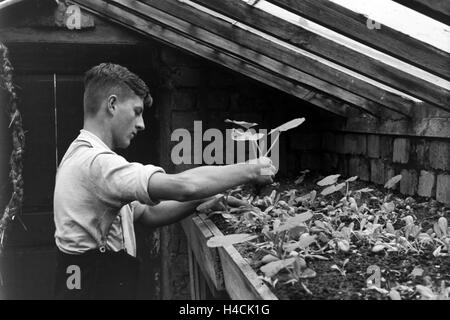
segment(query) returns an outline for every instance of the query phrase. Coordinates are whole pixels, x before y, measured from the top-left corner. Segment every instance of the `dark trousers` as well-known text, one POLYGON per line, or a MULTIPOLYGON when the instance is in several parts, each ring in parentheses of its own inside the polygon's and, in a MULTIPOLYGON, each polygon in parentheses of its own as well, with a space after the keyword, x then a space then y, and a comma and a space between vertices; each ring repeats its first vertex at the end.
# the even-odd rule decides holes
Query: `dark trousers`
POLYGON ((80 255, 67 254, 58 250, 57 257, 56 275, 55 284, 55 299, 62 300, 119 299, 123 300, 136 299, 139 268, 140 263, 138 259, 129 255, 125 251, 113 252, 111 251, 101 252, 97 250, 90 250, 80 255))

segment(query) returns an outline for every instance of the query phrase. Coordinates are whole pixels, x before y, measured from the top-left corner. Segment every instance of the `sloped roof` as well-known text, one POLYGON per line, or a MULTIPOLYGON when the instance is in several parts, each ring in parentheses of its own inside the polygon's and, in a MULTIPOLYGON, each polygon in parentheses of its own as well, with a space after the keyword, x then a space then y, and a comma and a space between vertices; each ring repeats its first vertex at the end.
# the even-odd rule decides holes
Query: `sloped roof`
MULTIPOLYGON (((450 27, 440 22, 388 0, 376 0, 377 5, 383 5, 384 13, 380 15, 367 4, 375 1, 349 0, 141 0, 72 0, 83 8, 153 38, 207 59, 258 80, 341 116, 346 116, 349 106, 356 107, 377 116, 381 108, 387 108, 408 116, 418 107, 436 107, 450 111, 450 27)), ((428 8, 440 10, 440 21, 449 16, 444 0, 415 0, 414 2, 429 3, 428 8)))

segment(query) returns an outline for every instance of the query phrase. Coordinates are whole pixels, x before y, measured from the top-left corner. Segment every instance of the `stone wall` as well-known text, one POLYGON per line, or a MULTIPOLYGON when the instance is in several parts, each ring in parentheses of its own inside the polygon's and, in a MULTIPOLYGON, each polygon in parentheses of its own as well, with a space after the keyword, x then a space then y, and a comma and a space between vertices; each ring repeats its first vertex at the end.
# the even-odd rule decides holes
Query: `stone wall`
POLYGON ((395 136, 371 134, 336 132, 324 132, 322 136, 322 167, 325 173, 341 173, 347 176, 357 175, 361 180, 372 182, 376 184, 383 184, 390 178, 398 174, 402 174, 402 179, 397 187, 399 192, 406 195, 416 195, 428 198, 434 198, 443 203, 450 204, 450 141, 446 139, 395 136))

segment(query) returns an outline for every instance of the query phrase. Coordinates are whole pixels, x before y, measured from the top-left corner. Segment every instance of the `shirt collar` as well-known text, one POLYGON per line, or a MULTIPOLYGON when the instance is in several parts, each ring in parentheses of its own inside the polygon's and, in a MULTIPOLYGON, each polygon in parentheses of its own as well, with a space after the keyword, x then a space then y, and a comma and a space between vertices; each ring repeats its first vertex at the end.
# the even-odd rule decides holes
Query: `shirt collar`
POLYGON ((112 151, 98 136, 91 132, 87 130, 81 128, 79 136, 78 135, 77 140, 82 140, 91 143, 93 146, 108 150, 108 151, 112 151))

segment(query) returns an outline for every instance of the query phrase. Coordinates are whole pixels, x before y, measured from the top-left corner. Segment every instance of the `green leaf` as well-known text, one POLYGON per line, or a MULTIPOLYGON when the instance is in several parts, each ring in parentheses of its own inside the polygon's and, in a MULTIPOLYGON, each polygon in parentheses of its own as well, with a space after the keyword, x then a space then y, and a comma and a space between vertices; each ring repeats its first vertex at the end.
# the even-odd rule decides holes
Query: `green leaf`
POLYGON ((386 225, 386 231, 391 234, 395 234, 395 230, 392 224, 393 223, 387 222, 386 225))
POLYGON ((305 120, 305 118, 299 118, 292 120, 270 131, 271 132, 267 135, 270 135, 275 132, 279 131, 280 132, 286 131, 294 128, 302 124, 305 120))
POLYGON ((427 243, 433 242, 433 238, 427 233, 419 233, 419 236, 418 234, 417 238, 420 242, 427 243))
POLYGON ((372 290, 374 290, 384 295, 387 295, 389 292, 385 289, 380 288, 374 285, 371 285, 367 287, 367 289, 372 290))
POLYGON ((273 205, 269 205, 264 211, 265 214, 269 214, 271 210, 272 211, 274 208, 274 206, 273 205))
POLYGON ((251 123, 243 121, 239 121, 227 119, 226 118, 225 122, 230 123, 232 123, 240 126, 246 129, 248 129, 257 125, 259 124, 255 123, 251 123))
POLYGON ((277 201, 275 201, 277 194, 276 190, 273 190, 270 195, 271 204, 273 204, 277 201))
POLYGON ((278 272, 294 263, 296 259, 297 258, 290 258, 288 259, 276 261, 271 262, 261 267, 260 269, 264 274, 267 277, 271 277, 275 276, 278 272))
POLYGON ((321 255, 309 254, 311 255, 307 255, 311 258, 315 258, 321 260, 327 261, 330 259, 321 255))
POLYGON ((304 249, 308 247, 313 243, 316 241, 317 236, 315 235, 303 234, 300 238, 298 242, 298 247, 302 249, 304 249))
POLYGON ((310 197, 310 203, 313 203, 316 197, 317 193, 314 189, 312 192, 311 190, 310 197))
POLYGON ((410 276, 415 277, 421 277, 423 275, 424 271, 423 269, 418 267, 414 267, 413 271, 410 274, 410 276))
POLYGON ((438 221, 438 224, 441 230, 443 235, 446 236, 447 236, 448 230, 448 222, 446 218, 444 217, 440 217, 438 221))
POLYGON ((301 184, 304 180, 305 176, 303 175, 301 176, 297 179, 296 179, 294 183, 295 183, 295 185, 301 184))
POLYGON ((281 226, 273 230, 277 233, 284 231, 289 230, 295 227, 300 226, 304 226, 304 222, 307 221, 313 217, 313 213, 309 211, 304 213, 296 215, 293 217, 288 218, 281 226))
POLYGON ((339 239, 338 241, 337 239, 337 244, 339 249, 344 252, 348 252, 350 248, 350 245, 348 241, 343 239, 339 239))
POLYGON ((266 264, 271 263, 269 262, 279 261, 280 259, 271 254, 269 254, 265 255, 261 260, 261 263, 266 264))
POLYGON ((326 228, 325 224, 321 221, 319 220, 315 220, 314 223, 317 227, 324 229, 326 229, 326 228))
POLYGON ((437 237, 440 238, 441 238, 443 234, 438 222, 435 222, 433 225, 434 232, 435 232, 437 237))
POLYGON ((210 238, 207 242, 207 246, 210 247, 216 247, 227 246, 252 240, 258 237, 256 235, 242 234, 230 234, 232 235, 217 236, 210 238))
POLYGON ((360 189, 354 192, 366 193, 374 191, 374 189, 368 188, 364 188, 360 189))
POLYGON ((432 253, 434 257, 437 257, 441 255, 442 246, 437 247, 432 253))
POLYGON ((298 256, 297 256, 295 261, 294 263, 294 267, 295 269, 300 271, 305 269, 307 266, 306 261, 302 258, 298 256))
POLYGON ((298 244, 298 242, 290 242, 288 243, 284 243, 283 246, 282 245, 284 251, 289 253, 294 251, 295 250, 299 247, 298 244))
POLYGON ((355 176, 351 177, 345 180, 347 182, 353 182, 357 180, 358 178, 358 176, 355 176))
POLYGON ((416 285, 416 289, 421 295, 423 300, 434 300, 436 299, 436 295, 432 290, 431 288, 421 285, 416 285))
POLYGON ((384 187, 388 189, 392 189, 402 178, 402 175, 398 175, 393 177, 387 181, 384 187))
POLYGON ((295 202, 296 195, 296 191, 298 190, 293 189, 289 196, 288 204, 289 206, 293 206, 295 202))
POLYGON ((305 279, 309 278, 313 278, 316 277, 317 273, 312 269, 308 268, 304 270, 299 276, 299 278, 305 279))
POLYGON ((302 273, 306 268, 307 266, 306 261, 302 258, 298 256, 297 256, 295 261, 293 265, 293 272, 296 278, 299 278, 302 273))
POLYGON ((385 249, 387 247, 383 244, 379 244, 375 245, 372 249, 372 252, 377 253, 385 249))
POLYGON ((335 174, 337 175, 331 175, 326 177, 318 182, 317 181, 317 185, 322 186, 326 186, 330 185, 335 184, 340 176, 340 174, 335 174))
POLYGON ((402 300, 400 293, 396 290, 395 289, 391 289, 389 293, 389 296, 391 300, 402 300))
POLYGON ((395 210, 395 204, 392 202, 387 202, 389 203, 385 203, 382 205, 382 209, 387 213, 390 213, 395 210))
POLYGON ((329 195, 340 190, 344 187, 345 187, 345 183, 340 183, 342 184, 333 185, 328 187, 323 190, 322 189, 321 195, 325 196, 328 195, 329 195))
POLYGON ((304 233, 308 231, 308 226, 307 228, 306 224, 302 224, 304 225, 297 226, 289 230, 289 237, 292 239, 296 239, 304 233))
POLYGON ((247 131, 243 132, 242 130, 233 128, 231 134, 231 138, 236 141, 256 141, 261 139, 265 135, 262 133, 253 133, 249 131, 247 131))
POLYGON ((407 216, 401 219, 404 221, 405 221, 406 225, 413 225, 414 223, 414 218, 410 215, 407 216))

